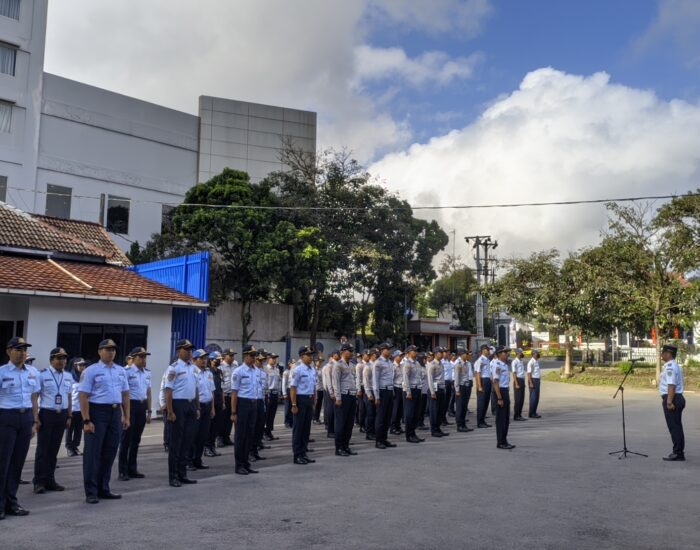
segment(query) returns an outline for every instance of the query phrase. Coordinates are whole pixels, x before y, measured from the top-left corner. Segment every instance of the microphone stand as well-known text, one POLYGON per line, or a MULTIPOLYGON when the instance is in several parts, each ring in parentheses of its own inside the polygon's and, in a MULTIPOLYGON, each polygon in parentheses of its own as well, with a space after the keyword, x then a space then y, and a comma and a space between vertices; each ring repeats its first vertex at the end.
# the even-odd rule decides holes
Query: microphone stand
POLYGON ((634 364, 642 360, 643 359, 632 359, 630 362, 632 363, 631 367, 625 374, 613 397, 614 400, 619 393, 621 396, 622 421, 623 441, 623 449, 618 451, 610 452, 609 455, 620 455, 617 459, 627 458, 628 455, 634 455, 644 457, 648 457, 648 455, 631 451, 627 448, 626 441, 625 407, 624 402, 624 384, 628 376, 634 369, 634 364))

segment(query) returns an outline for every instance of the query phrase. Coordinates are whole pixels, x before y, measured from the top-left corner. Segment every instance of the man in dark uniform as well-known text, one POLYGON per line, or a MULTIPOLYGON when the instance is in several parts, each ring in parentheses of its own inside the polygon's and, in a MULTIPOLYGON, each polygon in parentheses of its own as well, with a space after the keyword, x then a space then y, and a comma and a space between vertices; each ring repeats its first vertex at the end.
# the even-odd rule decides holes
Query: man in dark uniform
POLYGON ((33 434, 39 429, 38 393, 39 389, 38 372, 34 367, 25 364, 29 344, 22 338, 16 337, 7 342, 6 351, 10 361, 0 368, 0 520, 4 519, 6 514, 17 516, 26 516, 30 512, 20 506, 17 499, 17 491, 21 474, 33 434))
POLYGON ((85 437, 85 446, 83 458, 83 472, 86 503, 95 504, 101 499, 118 499, 122 496, 110 491, 110 484, 112 466, 117 454, 122 430, 130 427, 130 405, 129 388, 125 369, 114 363, 117 346, 113 340, 107 339, 100 342, 98 349, 100 361, 90 366, 82 374, 79 386, 81 411, 83 417, 85 437))
POLYGON ((312 362, 313 350, 308 345, 299 349, 300 360, 293 371, 290 383, 290 397, 292 406, 293 422, 293 432, 292 441, 294 458, 293 459, 294 464, 305 465, 316 461, 308 456, 308 449, 316 388, 316 371, 312 362))
POLYGON ((683 374, 680 367, 676 361, 677 347, 670 345, 665 345, 662 349, 662 358, 665 363, 660 376, 659 387, 664 415, 673 445, 673 451, 668 457, 663 457, 663 461, 685 461, 684 446, 685 442, 682 421, 682 412, 685 407, 683 374))
POLYGON ((235 427, 234 441, 235 453, 235 473, 241 475, 256 474, 259 472, 251 468, 249 459, 251 449, 253 448, 256 422, 259 371, 254 367, 254 361, 257 351, 252 345, 245 345, 242 351, 243 363, 234 370, 231 377, 231 402, 230 406, 231 420, 235 427))

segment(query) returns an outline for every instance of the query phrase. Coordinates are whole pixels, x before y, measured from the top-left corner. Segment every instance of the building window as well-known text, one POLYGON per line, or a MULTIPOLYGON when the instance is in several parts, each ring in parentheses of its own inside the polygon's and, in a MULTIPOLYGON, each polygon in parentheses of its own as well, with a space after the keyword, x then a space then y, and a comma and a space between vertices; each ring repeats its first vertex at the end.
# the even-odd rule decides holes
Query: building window
POLYGON ((10 133, 12 129, 12 120, 13 104, 2 101, 0 101, 0 132, 10 133))
POLYGON ((7 196, 7 177, 5 176, 0 176, 0 201, 2 202, 6 202, 7 196))
POLYGON ((70 218, 72 188, 49 184, 47 186, 47 191, 45 215, 54 217, 68 219, 70 218))
POLYGON ((16 60, 17 49, 10 45, 4 44, 0 44, 0 72, 8 75, 15 76, 16 60))
POLYGON ((58 325, 57 346, 65 348, 70 358, 82 357, 90 363, 97 362, 99 358, 97 349, 100 341, 109 338, 114 340, 117 345, 117 356, 114 360, 119 364, 124 364, 126 354, 135 347, 140 346, 147 347, 148 326, 75 323, 60 322, 58 325))
POLYGON ((0 15, 17 20, 19 20, 20 16, 20 6, 21 0, 0 0, 0 15))
POLYGON ((128 234, 129 230, 129 221, 130 199, 124 198, 109 196, 107 202, 107 206, 106 227, 108 231, 117 234, 128 234))

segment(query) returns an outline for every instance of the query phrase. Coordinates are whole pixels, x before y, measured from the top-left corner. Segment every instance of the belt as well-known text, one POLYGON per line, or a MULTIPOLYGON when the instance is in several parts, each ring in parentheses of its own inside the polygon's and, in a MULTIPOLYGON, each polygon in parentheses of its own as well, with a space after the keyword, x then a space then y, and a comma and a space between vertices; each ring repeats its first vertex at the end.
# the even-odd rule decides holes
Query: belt
POLYGON ((140 403, 143 404, 144 404, 148 401, 145 399, 130 399, 130 402, 140 403))
POLYGON ((0 411, 5 412, 17 412, 21 414, 31 410, 31 408, 13 408, 15 409, 7 408, 2 408, 0 411))
POLYGON ((356 394, 356 390, 347 390, 349 391, 343 391, 339 393, 342 395, 354 395, 356 394))
POLYGON ((391 385, 390 386, 386 386, 378 388, 381 390, 393 390, 395 386, 391 385))
POLYGON ((274 395, 278 395, 280 393, 277 391, 271 391, 270 394, 274 395))
POLYGON ((92 407, 107 408, 117 409, 116 408, 121 406, 121 403, 107 404, 95 403, 91 402, 88 404, 92 407))
POLYGON ((195 399, 173 399, 173 402, 186 402, 191 404, 195 402, 195 399))
POLYGON ((410 388, 413 389, 417 389, 421 388, 421 385, 410 385, 410 388))
POLYGON ((40 410, 45 411, 52 412, 56 413, 67 412, 67 407, 66 409, 62 409, 52 408, 41 407, 40 410))

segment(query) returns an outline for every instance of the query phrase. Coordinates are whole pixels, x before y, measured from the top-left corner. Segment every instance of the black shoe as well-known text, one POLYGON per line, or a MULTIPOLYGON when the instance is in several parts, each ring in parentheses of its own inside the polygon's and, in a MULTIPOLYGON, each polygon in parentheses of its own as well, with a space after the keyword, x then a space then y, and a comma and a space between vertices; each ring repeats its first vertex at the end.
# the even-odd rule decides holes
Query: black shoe
POLYGON ((335 452, 335 455, 344 457, 351 456, 346 451, 341 449, 337 449, 335 452))
POLYGON ((189 464, 186 466, 186 470, 189 471, 196 471, 197 469, 197 467, 191 464, 189 464))
POLYGON ((406 439, 407 442, 412 443, 420 443, 419 439, 415 437, 410 437, 406 439))
POLYGON ((366 440, 370 440, 372 441, 376 440, 376 436, 373 434, 366 434, 366 440))
POLYGON ((445 426, 453 425, 455 423, 451 422, 450 422, 446 420, 447 421, 444 421, 442 425, 445 426))
POLYGON ((254 457, 256 461, 266 460, 266 457, 263 457, 257 453, 254 453, 252 456, 254 457))
POLYGON ((448 411, 448 416, 453 417, 454 419, 455 415, 455 412, 451 411, 448 411))
POLYGON ((391 443, 393 442, 385 441, 384 444, 387 448, 390 448, 397 447, 397 444, 391 443))
POLYGON ((141 479, 145 478, 145 475, 137 471, 136 472, 132 472, 128 473, 128 475, 130 478, 141 479))
POLYGON ((420 442, 424 442, 425 440, 426 439, 417 436, 413 436, 420 442))
POLYGON ((87 496, 86 499, 86 503, 93 504, 95 504, 99 502, 99 501, 98 497, 94 496, 87 496))
POLYGON ((303 455, 302 458, 308 463, 314 463, 317 461, 314 459, 312 459, 307 456, 308 455, 303 455))
POLYGON ((327 438, 332 439, 336 438, 334 433, 329 433, 331 434, 327 434, 327 438))
POLYGON ((484 423, 479 423, 477 426, 477 428, 486 428, 491 427, 488 424, 484 423))
POLYGON ((450 434, 450 432, 445 432, 441 430, 440 431, 441 435, 444 437, 449 436, 450 434))
POLYGON ((316 442, 315 438, 311 438, 307 441, 309 441, 309 443, 314 443, 316 442))
POLYGON ((67 448, 66 450, 68 458, 69 457, 73 457, 78 456, 78 452, 75 449, 71 448, 67 448))
POLYGON ((65 487, 60 485, 55 482, 49 483, 51 484, 46 485, 46 489, 49 491, 57 492, 61 492, 65 491, 65 487))
POLYGON ((396 430, 395 428, 391 428, 389 432, 390 434, 395 435, 400 435, 400 431, 396 430))
POLYGON ((358 453, 350 449, 350 447, 348 447, 344 449, 346 453, 347 453, 352 456, 354 456, 358 454, 358 453))
POLYGON ((499 449, 511 450, 512 449, 516 447, 514 445, 506 444, 498 444, 497 447, 499 449))
POLYGON ((464 433, 473 431, 474 430, 465 426, 461 426, 457 428, 458 433, 459 432, 464 432, 464 433))
POLYGON ((530 418, 538 419, 542 417, 541 416, 537 414, 532 414, 534 415, 529 415, 529 419, 530 418))
POLYGON ((668 456, 663 458, 664 461, 685 461, 685 459, 684 454, 682 454, 672 453, 672 454, 668 456))
POLYGON ((268 446, 264 445, 265 444, 262 444, 258 445, 258 450, 270 449, 272 447, 268 446))
POLYGON ((315 452, 315 449, 313 449, 308 448, 304 451, 306 452, 304 453, 315 452))
POLYGON ((182 477, 180 478, 179 479, 180 483, 184 485, 189 484, 197 484, 197 480, 193 480, 186 477, 182 477))
POLYGON ((375 444, 375 448, 382 449, 382 450, 387 448, 386 444, 382 442, 378 441, 375 444))
POLYGON ((279 437, 278 437, 271 435, 270 434, 268 441, 274 441, 279 440, 279 437))
POLYGON ((22 485, 28 485, 29 483, 29 482, 22 479, 20 479, 19 484, 22 485))
POLYGON ((170 486, 173 487, 181 487, 182 485, 182 483, 177 479, 171 479, 169 483, 170 486))
POLYGON ((230 437, 228 437, 223 439, 224 446, 233 446, 234 444, 230 437))
POLYGON ((309 463, 308 462, 304 457, 300 456, 301 457, 294 457, 293 462, 295 464, 302 465, 306 465, 309 463))
POLYGON ((122 498, 121 494, 116 494, 110 491, 106 492, 98 493, 98 497, 101 499, 108 500, 117 500, 122 498))
POLYGON ((215 441, 215 446, 219 448, 223 448, 225 445, 222 437, 217 437, 215 441))
POLYGON ((4 509, 0 509, 0 520, 4 520, 6 516, 4 509))
POLYGON ((169 452, 169 448, 168 445, 164 444, 163 446, 164 450, 164 453, 168 453, 169 452))
POLYGON ((418 426, 418 430, 424 431, 428 430, 428 427, 424 425, 418 426))
POLYGON ((121 473, 120 473, 118 477, 118 480, 121 481, 129 481, 130 479, 130 478, 127 474, 121 473))
POLYGON ((46 488, 42 485, 34 485, 34 487, 33 492, 36 494, 43 494, 47 492, 46 488))
POLYGON ((521 416, 519 416, 514 418, 514 421, 526 421, 528 420, 521 416))
POLYGON ((441 432, 432 432, 431 435, 433 437, 443 437, 444 434, 441 432))
POLYGON ((242 466, 238 466, 235 470, 235 473, 239 475, 248 475, 248 469, 242 466))
POLYGON ((214 451, 209 447, 205 447, 203 453, 204 456, 210 458, 216 456, 214 453, 214 451))
POLYGON ((365 429, 362 427, 360 427, 359 430, 360 433, 365 433, 365 429))
POLYGON ((202 463, 198 463, 194 465, 194 468, 197 470, 205 470, 210 468, 202 463))
POLYGON ((257 460, 254 455, 249 455, 248 457, 248 461, 251 462, 256 462, 257 460))
POLYGON ((249 467, 246 467, 247 472, 250 474, 256 474, 260 473, 258 471, 253 469, 249 467))

